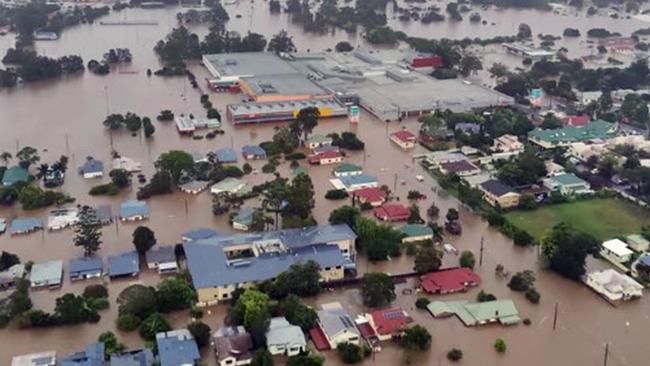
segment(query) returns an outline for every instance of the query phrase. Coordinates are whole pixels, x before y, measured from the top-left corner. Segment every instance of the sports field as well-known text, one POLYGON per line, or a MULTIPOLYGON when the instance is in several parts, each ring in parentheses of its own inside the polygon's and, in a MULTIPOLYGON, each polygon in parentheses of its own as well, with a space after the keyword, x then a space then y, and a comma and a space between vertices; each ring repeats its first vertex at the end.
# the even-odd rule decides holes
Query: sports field
POLYGON ((640 232, 641 226, 650 224, 650 212, 629 202, 613 198, 595 199, 555 205, 545 206, 536 210, 526 211, 512 211, 505 215, 513 225, 525 230, 538 239, 542 237, 544 233, 558 223, 563 222, 571 224, 574 228, 590 234, 602 241, 616 237, 640 232))

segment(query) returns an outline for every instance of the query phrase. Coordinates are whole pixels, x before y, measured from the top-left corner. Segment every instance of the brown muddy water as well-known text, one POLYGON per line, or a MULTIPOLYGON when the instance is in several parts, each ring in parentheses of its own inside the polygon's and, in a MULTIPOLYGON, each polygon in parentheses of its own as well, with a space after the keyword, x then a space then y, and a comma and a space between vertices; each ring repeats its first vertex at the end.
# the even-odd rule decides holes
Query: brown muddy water
MULTIPOLYGON (((646 349, 648 337, 650 302, 648 298, 613 308, 583 286, 538 269, 536 249, 514 247, 508 239, 488 227, 481 219, 461 208, 463 236, 447 238, 461 250, 471 250, 478 254, 482 236, 486 245, 483 265, 476 270, 483 280, 481 288, 501 298, 513 298, 523 318, 531 318, 532 326, 466 328, 455 318, 436 320, 413 307, 418 294, 402 295, 402 289, 415 286, 413 282, 399 286, 396 304, 408 309, 418 323, 428 328, 433 335, 433 349, 409 360, 412 364, 447 365, 446 352, 454 346, 464 351, 463 365, 602 365, 605 343, 611 344, 608 365, 647 365, 646 349), (502 264, 511 272, 527 269, 537 269, 537 287, 542 296, 540 305, 530 305, 521 294, 512 292, 493 274, 496 264, 502 264), (496 354, 492 346, 498 336, 506 340, 509 350, 503 355, 496 354), (552 330, 553 314, 556 302, 559 306, 558 327, 552 330)), ((161 109, 171 109, 176 113, 203 113, 197 92, 182 78, 146 78, 145 70, 159 66, 152 48, 175 24, 176 9, 148 10, 134 9, 111 15, 107 19, 156 19, 160 25, 148 27, 108 27, 86 25, 66 30, 59 41, 37 43, 38 51, 52 57, 78 52, 87 60, 100 57, 108 48, 129 47, 134 55, 134 62, 122 70, 136 73, 115 72, 105 77, 89 73, 56 81, 38 83, 0 91, 0 150, 15 152, 17 146, 33 146, 39 149, 43 161, 50 162, 63 153, 71 158, 71 168, 62 190, 71 194, 82 204, 111 203, 116 213, 120 200, 135 196, 136 187, 117 198, 88 197, 87 190, 100 181, 86 181, 75 174, 75 168, 89 155, 110 162, 110 135, 100 126, 107 113, 133 112, 154 118, 161 109)), ((366 152, 350 154, 347 160, 364 166, 364 170, 392 188, 403 201, 409 189, 417 189, 429 196, 419 204, 423 212, 434 200, 443 212, 460 204, 437 189, 435 182, 428 177, 420 183, 414 177, 425 172, 411 160, 410 154, 422 152, 421 147, 407 154, 388 142, 388 134, 404 126, 414 131, 418 128, 415 121, 386 124, 363 113, 359 126, 352 126, 344 119, 321 121, 315 133, 354 131, 366 142, 366 152)), ((483 18, 494 18, 497 26, 474 26, 465 21, 459 24, 440 23, 427 27, 403 28, 415 34, 433 37, 488 36, 514 33, 519 22, 531 23, 534 33, 559 33, 563 28, 564 17, 583 32, 598 25, 628 33, 645 25, 633 20, 616 21, 603 17, 561 16, 533 11, 489 10, 483 18)), ((114 134, 114 148, 122 154, 142 162, 148 176, 153 171, 152 163, 160 153, 173 149, 205 153, 221 147, 234 147, 237 151, 244 145, 270 139, 274 125, 235 127, 225 122, 223 129, 227 132, 213 140, 196 141, 178 136, 174 126, 156 122, 156 135, 149 141, 123 133, 114 134)), ((103 313, 100 323, 38 330, 0 329, 0 365, 8 365, 13 355, 53 349, 62 357, 81 349, 104 331, 113 330, 117 310, 115 306, 103 313)), ((230 232, 226 217, 212 216, 209 193, 196 196, 189 196, 179 193, 150 200, 151 218, 145 223, 155 231, 160 244, 178 243, 182 232, 203 226, 230 232)), ((231 29, 257 31, 269 37, 280 29, 288 29, 300 50, 332 48, 339 40, 362 42, 358 36, 337 32, 333 35, 308 35, 290 23, 285 15, 269 16, 266 3, 255 2, 226 7, 233 19, 228 23, 231 29)), ((71 244, 72 232, 68 230, 55 233, 39 233, 20 237, 0 236, 0 249, 16 253, 25 261, 67 260, 83 254, 71 244)), ((315 185, 317 201, 314 217, 325 224, 330 211, 345 202, 323 200, 324 193, 328 190, 331 167, 309 167, 315 185)), ((132 248, 131 233, 137 224, 119 224, 104 228, 104 244, 99 253, 103 257, 132 248)), ((37 308, 52 310, 55 298, 69 291, 80 293, 90 281, 72 284, 65 278, 63 289, 32 291, 32 298, 37 308)), ((324 294, 310 301, 315 304, 340 300, 354 315, 364 310, 356 289, 341 289, 324 294)), ((370 265, 360 258, 359 272, 382 271, 397 273, 408 271, 412 265, 411 259, 404 256, 388 262, 370 265)), ((387 346, 373 359, 366 360, 365 364, 392 365, 407 363, 407 358, 397 346, 387 346)), ((211 307, 205 321, 214 329, 222 324, 226 306, 211 307)), ((46 210, 26 213, 16 208, 1 208, 0 217, 28 216, 46 217, 46 210)), ((226 104, 238 101, 240 97, 228 94, 210 94, 211 102, 222 111, 226 104)), ((136 333, 123 334, 118 332, 119 338, 130 347, 142 346, 142 341, 136 333)), ((134 281, 110 282, 110 295, 113 302, 121 290, 134 281)), ((160 278, 150 271, 143 271, 135 281, 154 285, 160 278)), ((447 300, 475 298, 479 288, 466 293, 436 298, 447 300)), ((174 326, 182 327, 189 320, 186 313, 169 316, 174 326)), ((260 174, 246 177, 252 185, 261 182, 271 176, 260 174)), ((200 81, 209 75, 200 65, 191 65, 200 81)), ((11 36, 0 38, 0 52, 11 45, 11 36)), ((215 364, 214 356, 206 349, 203 359, 209 364, 215 364)), ((449 266, 457 264, 457 256, 446 256, 444 262, 449 266)), ((338 356, 330 354, 326 364, 340 364, 338 356)), ((603 262, 591 261, 590 267, 604 267, 603 262)), ((287 165, 280 168, 283 176, 289 176, 287 165)), ((263 162, 252 162, 259 171, 263 162)), ((205 26, 195 30, 204 34, 205 26)))

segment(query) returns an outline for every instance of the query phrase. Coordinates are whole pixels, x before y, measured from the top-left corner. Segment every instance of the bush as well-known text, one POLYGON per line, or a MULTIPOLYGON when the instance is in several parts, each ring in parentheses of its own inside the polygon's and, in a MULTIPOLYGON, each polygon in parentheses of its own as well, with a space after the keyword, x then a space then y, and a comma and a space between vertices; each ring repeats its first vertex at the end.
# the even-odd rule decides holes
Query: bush
POLYGON ((459 349, 454 348, 447 353, 447 359, 453 362, 456 362, 462 359, 463 355, 462 351, 459 349))
POLYGON ((210 327, 206 324, 199 321, 188 324, 187 328, 194 337, 199 348, 202 348, 209 344, 211 331, 210 327))
POLYGON ((349 195, 345 190, 341 189, 331 189, 333 190, 328 190, 325 195, 326 200, 327 199, 344 199, 348 197, 349 195))
POLYGON ((146 341, 154 341, 157 333, 164 332, 171 330, 171 327, 164 317, 159 313, 153 313, 142 322, 139 327, 139 333, 142 338, 146 341))
POLYGON ((95 186, 90 189, 89 194, 90 195, 92 196, 105 195, 111 196, 116 195, 119 193, 119 189, 113 182, 105 184, 95 186))
POLYGON ((490 211, 486 216, 489 226, 496 227, 500 227, 504 225, 506 221, 504 216, 499 213, 495 211, 490 211))
POLYGON ((428 298, 420 297, 422 298, 418 298, 415 303, 416 308, 423 310, 426 310, 428 305, 430 304, 430 300, 428 298))
POLYGON ((118 316, 116 324, 118 329, 125 332, 130 332, 136 330, 139 326, 141 322, 140 318, 134 315, 128 313, 118 316))
POLYGON ((506 351, 507 347, 506 343, 505 342, 502 338, 497 338, 494 345, 495 350, 500 353, 504 353, 506 351))
POLYGON ((535 281, 535 277, 532 271, 526 270, 527 271, 518 272, 512 276, 508 285, 511 290, 521 292, 527 291, 532 288, 535 281))
POLYGON ((242 172, 243 170, 244 174, 249 174, 251 173, 253 169, 251 165, 249 163, 245 163, 242 167, 242 172))
POLYGON ((472 252, 470 251, 463 251, 460 256, 459 261, 460 267, 468 268, 473 269, 475 265, 475 258, 472 252))
POLYGON ((268 163, 262 167, 262 172, 266 174, 270 174, 275 172, 276 168, 276 166, 272 164, 268 163))
POLYGON ((493 301, 497 299, 493 294, 487 293, 482 290, 481 290, 477 296, 477 300, 478 302, 482 302, 493 301))
POLYGON ((363 358, 362 351, 360 347, 354 344, 349 343, 340 343, 337 347, 337 351, 344 363, 348 364, 352 364, 360 362, 363 358))
POLYGON ((528 232, 523 230, 517 229, 514 234, 513 237, 513 243, 518 246, 527 246, 533 244, 534 244, 535 240, 528 232))
POLYGON ((523 321, 523 324, 527 326, 531 325, 532 322, 531 321, 529 318, 525 318, 523 321))
POLYGON ((538 304, 541 298, 541 296, 538 291, 534 288, 531 288, 526 291, 525 296, 527 300, 534 304, 538 304))
POLYGON ((107 298, 105 297, 100 297, 98 298, 90 298, 86 300, 86 303, 89 308, 95 311, 104 310, 109 308, 110 304, 107 298))
POLYGON ((98 298, 107 298, 108 296, 108 291, 107 287, 101 284, 92 284, 94 285, 90 285, 86 286, 83 292, 83 296, 85 299, 98 298))
POLYGON ((302 160, 306 158, 306 156, 304 153, 298 152, 295 152, 285 155, 285 159, 288 160, 302 160))

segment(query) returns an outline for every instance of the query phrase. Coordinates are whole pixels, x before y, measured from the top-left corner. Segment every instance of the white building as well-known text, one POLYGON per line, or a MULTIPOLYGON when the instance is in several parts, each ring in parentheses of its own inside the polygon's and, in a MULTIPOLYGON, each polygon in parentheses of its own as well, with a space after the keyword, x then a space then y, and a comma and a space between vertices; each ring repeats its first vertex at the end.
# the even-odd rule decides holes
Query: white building
POLYGON ((11 366, 56 366, 56 351, 46 351, 42 352, 24 355, 16 356, 12 358, 11 366))
POLYGON ((63 209, 59 209, 51 210, 48 217, 48 229, 52 231, 61 230, 77 223, 78 221, 78 210, 75 208, 65 208, 63 209))
POLYGON ((494 144, 491 148, 492 151, 497 152, 522 152, 524 149, 524 145, 519 140, 517 136, 507 134, 499 137, 494 140, 494 144))
POLYGON ((619 239, 612 239, 602 243, 602 247, 600 253, 601 255, 616 264, 622 264, 628 262, 631 258, 634 252, 630 250, 627 244, 619 239))
POLYGON ((300 327, 291 324, 283 317, 276 317, 271 319, 266 336, 267 348, 272 355, 281 355, 294 356, 306 351, 306 342, 305 337, 300 327))
POLYGON ((211 187, 211 193, 216 195, 223 193, 236 194, 243 190, 247 186, 246 182, 236 178, 228 177, 219 182, 218 182, 211 187))
POLYGON ((360 333, 354 322, 342 305, 338 302, 334 302, 321 305, 322 310, 318 311, 318 323, 320 328, 323 332, 332 349, 336 349, 338 345, 343 343, 360 344, 360 333))
POLYGON ((604 296, 611 301, 628 300, 639 298, 642 296, 643 286, 631 278, 612 269, 604 269, 606 270, 592 272, 586 275, 584 280, 586 284, 598 293, 604 296))

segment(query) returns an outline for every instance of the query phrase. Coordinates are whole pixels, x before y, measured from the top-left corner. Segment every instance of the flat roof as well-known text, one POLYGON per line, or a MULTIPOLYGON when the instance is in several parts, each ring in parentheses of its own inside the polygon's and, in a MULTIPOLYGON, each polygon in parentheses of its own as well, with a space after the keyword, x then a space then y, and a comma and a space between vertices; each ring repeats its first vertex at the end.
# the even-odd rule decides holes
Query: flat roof
POLYGON ((208 70, 211 68, 217 71, 220 77, 240 77, 262 75, 294 74, 298 72, 287 62, 271 52, 243 52, 239 53, 215 54, 208 54, 203 56, 204 63, 209 64, 208 70))
POLYGON ((60 260, 47 261, 49 262, 38 263, 34 264, 31 270, 30 277, 30 281, 38 285, 47 285, 60 284, 62 280, 63 266, 63 262, 60 260))
POLYGON ((618 256, 623 256, 630 255, 634 253, 628 246, 626 243, 619 239, 612 239, 602 243, 602 246, 613 253, 618 256))
POLYGON ((300 74, 290 74, 288 75, 267 75, 241 78, 240 80, 245 83, 256 96, 267 95, 327 95, 328 93, 322 88, 315 84, 304 75, 300 74))
POLYGON ((618 123, 612 123, 601 120, 595 120, 585 126, 577 126, 579 127, 569 126, 558 129, 548 129, 536 128, 528 133, 529 137, 534 140, 538 140, 553 144, 587 141, 597 139, 603 139, 615 136, 618 128, 618 123))
POLYGON ((328 98, 324 99, 314 99, 302 101, 274 102, 250 102, 235 104, 231 104, 227 106, 229 113, 234 117, 246 117, 257 114, 270 113, 296 113, 303 108, 312 107, 316 107, 320 109, 331 108, 332 114, 347 115, 347 109, 340 103, 332 98, 328 98))

